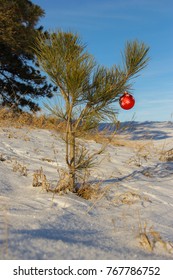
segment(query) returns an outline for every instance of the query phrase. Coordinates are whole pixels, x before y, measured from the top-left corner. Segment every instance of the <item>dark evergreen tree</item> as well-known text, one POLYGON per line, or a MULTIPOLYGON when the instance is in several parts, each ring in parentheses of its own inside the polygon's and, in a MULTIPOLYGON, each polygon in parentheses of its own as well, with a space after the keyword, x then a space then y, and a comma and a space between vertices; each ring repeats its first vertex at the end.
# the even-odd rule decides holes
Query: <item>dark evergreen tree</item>
POLYGON ((53 86, 46 81, 46 77, 42 75, 37 65, 32 47, 37 33, 42 31, 42 27, 37 27, 39 19, 44 15, 44 11, 37 5, 28 0, 0 0, 0 102, 1 106, 9 106, 16 110, 21 110, 26 108, 32 111, 38 111, 39 107, 36 101, 39 97, 52 97, 53 86))

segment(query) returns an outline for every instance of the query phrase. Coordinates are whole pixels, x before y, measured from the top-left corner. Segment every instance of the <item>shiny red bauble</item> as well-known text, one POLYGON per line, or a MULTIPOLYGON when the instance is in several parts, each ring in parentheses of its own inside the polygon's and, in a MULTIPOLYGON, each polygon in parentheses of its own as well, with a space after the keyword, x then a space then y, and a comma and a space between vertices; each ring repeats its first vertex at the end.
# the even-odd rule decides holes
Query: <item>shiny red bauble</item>
POLYGON ((133 96, 127 92, 123 92, 125 93, 120 97, 119 101, 121 108, 125 109, 123 110, 128 110, 132 108, 133 108, 133 107, 135 104, 135 100, 133 96))

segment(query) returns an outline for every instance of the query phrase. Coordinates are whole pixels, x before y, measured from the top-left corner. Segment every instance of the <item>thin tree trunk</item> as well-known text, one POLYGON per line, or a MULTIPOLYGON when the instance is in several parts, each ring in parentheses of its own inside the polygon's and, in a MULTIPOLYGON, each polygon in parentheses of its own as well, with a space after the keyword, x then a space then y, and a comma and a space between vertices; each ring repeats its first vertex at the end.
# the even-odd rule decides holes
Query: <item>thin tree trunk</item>
POLYGON ((69 174, 70 180, 69 179, 70 189, 71 187, 72 191, 75 191, 76 181, 76 177, 75 160, 75 144, 76 146, 75 139, 75 132, 73 131, 72 116, 72 108, 73 108, 72 104, 69 104, 68 102, 68 117, 66 131, 66 162, 68 166, 69 170, 69 174))
POLYGON ((75 133, 72 131, 71 130, 70 137, 70 163, 69 167, 70 171, 69 169, 70 177, 70 183, 73 191, 75 191, 76 183, 76 176, 75 161, 75 133))

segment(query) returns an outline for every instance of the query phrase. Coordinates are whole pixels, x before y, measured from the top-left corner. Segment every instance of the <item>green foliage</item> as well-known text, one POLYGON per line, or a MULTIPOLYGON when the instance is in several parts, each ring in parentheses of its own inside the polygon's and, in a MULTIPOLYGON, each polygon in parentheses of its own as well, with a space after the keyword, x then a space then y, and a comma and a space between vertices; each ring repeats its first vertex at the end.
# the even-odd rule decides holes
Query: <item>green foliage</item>
POLYGON ((34 99, 39 99, 37 98, 43 96, 52 97, 52 86, 47 83, 45 77, 41 75, 36 63, 33 51, 31 47, 38 31, 40 33, 43 27, 35 28, 40 18, 44 15, 44 11, 37 5, 28 0, 0 0, 0 89, 1 93, 0 98, 0 104, 3 106, 9 106, 16 110, 25 107, 33 111, 37 111, 40 107, 35 103, 34 99))
POLYGON ((119 95, 132 87, 129 81, 132 78, 147 65, 148 57, 147 57, 149 48, 143 43, 137 41, 131 42, 127 42, 123 58, 123 63, 124 67, 116 66, 109 68, 103 66, 97 65, 92 55, 87 52, 86 47, 81 41, 79 36, 70 32, 57 31, 49 34, 38 34, 34 50, 37 56, 38 62, 43 71, 47 73, 52 81, 58 88, 58 94, 64 99, 65 105, 65 109, 56 104, 54 108, 48 108, 66 123, 66 161, 69 169, 73 187, 75 187, 75 179, 77 171, 89 167, 93 162, 94 156, 102 152, 102 150, 95 154, 91 155, 82 147, 80 151, 77 145, 76 137, 94 128, 102 121, 112 121, 115 117, 116 113, 114 105, 119 98, 119 95))
POLYGON ((65 33, 61 32, 49 34, 39 34, 37 41, 37 48, 35 49, 39 63, 42 68, 49 76, 53 83, 55 83, 59 88, 65 100, 71 98, 74 106, 81 101, 83 101, 82 94, 84 92, 88 89, 88 85, 90 77, 90 74, 95 64, 92 57, 88 53, 84 51, 85 48, 80 41, 79 37, 70 33, 65 33))
MULTIPOLYGON (((93 118, 96 125, 100 122, 113 116, 115 111, 113 111, 110 105, 117 101, 119 95, 130 88, 129 79, 146 66, 148 60, 147 56, 148 50, 144 43, 139 43, 136 41, 127 43, 125 55, 124 69, 114 66, 110 69, 97 65, 94 59, 86 50, 86 46, 81 41, 78 35, 69 32, 65 33, 59 30, 57 33, 53 32, 52 34, 40 34, 37 39, 37 45, 35 49, 39 63, 43 70, 47 73, 54 84, 58 86, 60 93, 63 97, 67 106, 69 99, 73 107, 73 111, 72 114, 76 115, 76 110, 81 119, 88 124, 90 118, 93 127, 93 118), (79 108, 80 104, 86 104, 84 111, 79 108)), ((57 111, 62 112, 62 114, 58 116, 64 118, 67 114, 61 111, 61 109, 57 111)), ((68 111, 68 107, 66 107, 66 112, 68 111)))
POLYGON ((126 45, 124 58, 125 62, 125 66, 126 72, 129 77, 133 76, 139 72, 144 68, 145 68, 147 64, 149 59, 147 56, 149 49, 144 43, 140 43, 137 41, 133 41, 135 42, 127 42, 126 45))

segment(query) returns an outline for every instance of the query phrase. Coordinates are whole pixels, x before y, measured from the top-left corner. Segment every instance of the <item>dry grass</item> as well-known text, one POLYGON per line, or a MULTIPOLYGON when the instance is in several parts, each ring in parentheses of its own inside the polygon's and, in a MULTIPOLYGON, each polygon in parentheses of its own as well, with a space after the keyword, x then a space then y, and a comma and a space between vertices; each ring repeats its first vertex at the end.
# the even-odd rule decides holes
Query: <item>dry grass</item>
POLYGON ((66 170, 61 168, 57 170, 59 174, 59 182, 58 180, 56 187, 54 189, 50 190, 55 193, 64 194, 65 192, 65 194, 69 192, 69 191, 73 192, 74 191, 71 185, 71 179, 69 174, 66 170))
POLYGON ((11 127, 20 128, 25 127, 46 129, 54 129, 62 131, 64 130, 64 124, 60 123, 55 117, 50 116, 46 116, 43 114, 39 116, 38 115, 25 112, 21 113, 15 113, 12 111, 6 108, 1 108, 0 111, 0 126, 3 127, 11 127))
POLYGON ((18 163, 20 162, 15 161, 15 163, 13 165, 13 172, 19 172, 21 176, 27 176, 28 175, 27 171, 27 167, 22 164, 18 163))
POLYGON ((57 183, 55 184, 49 181, 43 171, 43 170, 42 166, 40 169, 35 171, 33 175, 33 179, 32 186, 35 187, 40 187, 48 192, 56 193, 61 195, 62 194, 69 193, 67 192, 72 191, 72 189, 70 185, 70 178, 68 172, 62 169, 59 169, 58 171, 59 175, 59 179, 57 183))
POLYGON ((49 191, 50 185, 50 184, 47 179, 45 173, 44 175, 43 170, 41 166, 40 170, 36 170, 33 175, 33 179, 32 186, 35 187, 40 187, 41 185, 42 189, 43 189, 47 191, 49 191))
POLYGON ((87 183, 85 184, 77 190, 77 195, 87 200, 93 200, 98 199, 103 192, 103 190, 100 186, 100 183, 90 184, 91 183, 87 183))
POLYGON ((2 154, 0 154, 0 161, 2 162, 6 161, 6 159, 4 155, 2 154))
POLYGON ((82 137, 87 140, 92 140, 96 142, 96 143, 103 144, 110 144, 114 146, 125 147, 134 148, 136 145, 136 141, 132 140, 129 140, 124 137, 126 136, 122 136, 115 132, 114 132, 111 134, 106 130, 102 131, 96 131, 88 133, 82 137))
POLYGON ((156 153, 156 151, 153 145, 153 142, 151 141, 145 143, 141 143, 137 141, 133 141, 134 146, 134 150, 135 154, 130 158, 129 159, 127 163, 129 164, 133 164, 137 166, 138 167, 142 166, 144 162, 146 162, 150 159, 151 159, 154 153, 156 153))
POLYGON ((173 243, 168 241, 165 241, 161 236, 159 232, 155 230, 154 229, 153 227, 147 228, 147 223, 144 223, 143 227, 141 223, 140 222, 139 229, 139 236, 138 234, 139 245, 147 251, 152 252, 158 250, 156 249, 162 250, 168 253, 173 254, 173 243))
POLYGON ((78 196, 84 199, 89 200, 95 200, 93 201, 99 200, 103 197, 108 189, 106 188, 102 188, 101 185, 102 182, 95 183, 91 183, 83 182, 79 187, 74 190, 71 186, 70 181, 70 176, 68 172, 66 170, 62 169, 58 169, 59 176, 59 180, 56 184, 49 181, 43 171, 42 166, 40 169, 35 171, 33 175, 33 179, 32 184, 33 187, 40 187, 48 192, 55 194, 61 195, 66 194, 69 192, 73 192, 78 196))
POLYGON ((166 150, 162 150, 160 154, 160 160, 163 161, 170 162, 168 161, 173 161, 173 147, 172 149, 166 150))
POLYGON ((128 191, 120 194, 116 194, 114 198, 111 201, 113 204, 118 205, 124 204, 128 205, 132 205, 139 202, 143 202, 148 201, 146 202, 151 202, 147 196, 141 195, 139 193, 132 191, 128 191))
MULTIPOLYGON (((65 132, 65 123, 61 122, 55 117, 51 116, 47 116, 43 114, 39 115, 29 113, 25 112, 21 113, 15 113, 11 110, 6 108, 1 108, 0 111, 0 127, 13 127, 17 128, 28 127, 32 129, 37 129, 35 128, 44 129, 48 129, 57 131, 61 132, 65 132)), ((138 142, 140 141, 129 140, 115 132, 114 131, 111 135, 110 133, 111 132, 105 129, 104 131, 96 131, 88 132, 85 134, 80 135, 80 138, 87 140, 92 140, 98 143, 106 145, 104 144, 110 144, 114 146, 123 146, 131 148, 135 148, 137 145, 140 146, 142 145, 138 142)), ((9 138, 13 138, 15 136, 11 134, 13 133, 9 133, 9 138)), ((26 142, 30 140, 26 138, 26 142)))

